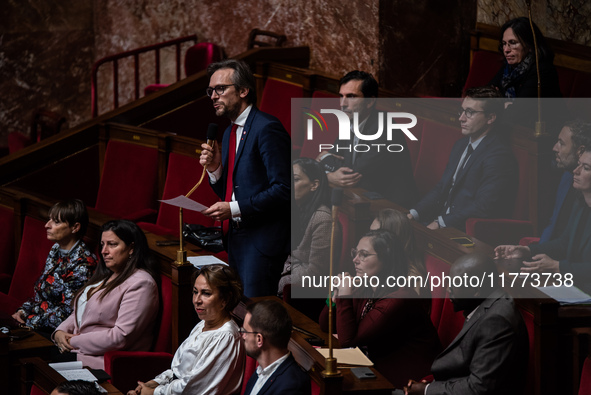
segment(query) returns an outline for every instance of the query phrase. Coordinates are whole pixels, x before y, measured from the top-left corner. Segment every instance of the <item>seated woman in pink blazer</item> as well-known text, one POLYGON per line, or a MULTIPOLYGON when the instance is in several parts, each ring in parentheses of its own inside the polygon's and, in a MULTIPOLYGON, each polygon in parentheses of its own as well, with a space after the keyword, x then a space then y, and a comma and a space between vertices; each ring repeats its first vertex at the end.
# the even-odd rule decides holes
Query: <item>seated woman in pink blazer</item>
POLYGON ((60 352, 73 352, 84 365, 96 369, 104 369, 103 353, 113 350, 150 351, 152 345, 155 322, 159 308, 159 295, 157 282, 159 276, 155 260, 151 257, 145 235, 137 225, 127 220, 108 221, 102 228, 100 260, 95 273, 74 299, 74 312, 57 328, 52 337, 60 352))

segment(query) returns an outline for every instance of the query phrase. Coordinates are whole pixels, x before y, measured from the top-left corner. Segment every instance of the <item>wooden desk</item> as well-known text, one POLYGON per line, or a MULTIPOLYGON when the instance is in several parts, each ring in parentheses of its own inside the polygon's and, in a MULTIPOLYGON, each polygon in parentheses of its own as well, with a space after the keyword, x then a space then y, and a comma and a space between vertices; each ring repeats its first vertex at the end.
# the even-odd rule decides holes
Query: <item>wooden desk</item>
MULTIPOLYGON (((320 374, 325 368, 325 360, 319 352, 307 342, 301 334, 294 330, 289 346, 290 350, 300 365, 307 370, 313 379, 323 388, 323 379, 320 374)), ((373 368, 372 369, 376 375, 376 379, 368 380, 360 380, 352 374, 350 368, 344 368, 338 367, 342 374, 342 393, 391 394, 394 387, 386 378, 373 368)), ((304 314, 300 312, 276 297, 260 297, 251 299, 254 301, 273 299, 281 302, 288 311, 292 319, 294 326, 305 330, 323 339, 328 345, 328 334, 320 329, 319 325, 304 314)), ((341 348, 337 339, 333 339, 333 347, 341 348)), ((328 390, 321 393, 333 393, 328 390)))
POLYGON ((14 330, 12 334, 27 333, 31 333, 31 336, 20 340, 10 340, 10 336, 6 334, 0 334, 0 378, 3 383, 8 383, 7 385, 11 392, 9 393, 17 393, 19 372, 19 359, 30 357, 38 357, 42 359, 48 360, 50 356, 50 351, 54 344, 42 336, 34 332, 29 332, 22 330, 14 330))
MULTIPOLYGON (((35 385, 40 389, 50 394, 57 385, 67 380, 40 358, 35 357, 33 358, 25 358, 20 360, 21 370, 20 374, 21 386, 20 395, 29 395, 32 386, 35 385)), ((106 390, 109 395, 123 395, 120 391, 111 384, 107 382, 99 384, 106 390)))

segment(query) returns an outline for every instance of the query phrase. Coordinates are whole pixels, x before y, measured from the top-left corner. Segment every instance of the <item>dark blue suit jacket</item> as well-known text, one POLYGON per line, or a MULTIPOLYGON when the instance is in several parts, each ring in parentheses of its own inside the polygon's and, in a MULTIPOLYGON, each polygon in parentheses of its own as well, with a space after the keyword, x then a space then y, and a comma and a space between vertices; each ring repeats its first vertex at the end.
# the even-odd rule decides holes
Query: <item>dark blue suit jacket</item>
POLYGON ((563 204, 569 191, 573 184, 573 173, 565 171, 561 179, 557 190, 555 203, 552 216, 548 225, 544 230, 540 238, 539 243, 544 243, 552 239, 557 221, 562 209, 563 204))
MULTIPOLYGON (((257 395, 270 395, 274 394, 289 395, 306 395, 311 394, 311 383, 308 374, 303 371, 297 363, 291 353, 286 360, 281 364, 266 382, 257 395)), ((250 395, 253 388, 258 378, 256 370, 248 381, 244 395, 250 395)))
MULTIPOLYGON (((278 119, 257 109, 253 106, 246 121, 236 157, 233 175, 234 193, 240 208, 242 220, 248 233, 249 243, 253 243, 258 250, 269 256, 274 256, 289 252, 290 216, 291 155, 290 137, 278 119)), ((228 164, 229 140, 231 125, 224 132, 222 147, 222 163, 223 167, 222 178, 212 186, 217 195, 223 200, 225 195, 228 164)), ((231 251, 232 243, 230 234, 229 248, 231 251)))
POLYGON ((462 138, 456 142, 450 154, 449 160, 441 179, 435 187, 420 200, 415 209, 419 214, 419 220, 424 223, 429 223, 441 215, 447 227, 452 227, 465 231, 465 223, 468 218, 506 218, 511 216, 516 195, 518 179, 518 166, 511 149, 499 135, 493 130, 481 141, 463 168, 458 172, 454 189, 450 199, 450 213, 446 215, 444 206, 451 188, 454 174, 464 151, 469 141, 469 137, 462 138))
POLYGON ((581 195, 575 199, 567 226, 559 237, 544 243, 536 244, 532 244, 529 246, 532 256, 539 254, 546 254, 551 258, 559 261, 560 273, 564 274, 569 273, 573 273, 574 285, 586 292, 591 292, 591 249, 591 214, 589 214, 590 209, 586 204, 581 195), (586 210, 588 217, 584 227, 580 226, 580 222, 584 215, 586 210))

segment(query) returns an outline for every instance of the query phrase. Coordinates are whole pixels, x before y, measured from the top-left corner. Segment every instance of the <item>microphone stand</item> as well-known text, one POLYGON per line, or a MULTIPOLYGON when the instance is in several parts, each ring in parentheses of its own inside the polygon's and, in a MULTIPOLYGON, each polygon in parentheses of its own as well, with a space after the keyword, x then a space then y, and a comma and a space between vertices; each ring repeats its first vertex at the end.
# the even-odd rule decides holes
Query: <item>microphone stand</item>
MULTIPOLYGON (((179 209, 179 249, 177 252, 177 257, 174 263, 177 265, 181 265, 188 264, 187 256, 187 252, 184 248, 183 222, 183 209, 181 206, 179 209)), ((188 199, 194 191, 200 186, 204 178, 206 171, 206 167, 204 167, 200 178, 196 185, 185 195, 188 199)), ((215 140, 209 141, 208 139, 207 143, 213 148, 215 147, 215 140)))
POLYGON ((529 20, 534 42, 534 50, 536 66, 538 95, 537 101, 538 113, 538 118, 535 125, 535 137, 540 137, 546 135, 545 130, 545 123, 541 119, 541 81, 539 65, 539 56, 538 51, 537 40, 535 32, 533 25, 531 13, 531 0, 526 0, 526 3, 528 11, 528 18, 529 20))
POLYGON ((343 190, 339 188, 334 188, 332 195, 332 222, 331 233, 330 256, 329 274, 330 284, 328 298, 329 303, 328 304, 329 309, 328 318, 329 331, 328 332, 328 338, 329 356, 325 359, 326 363, 326 367, 321 373, 323 377, 331 377, 340 376, 341 372, 337 368, 337 359, 333 357, 333 308, 332 304, 333 286, 332 278, 333 278, 334 257, 335 235, 336 222, 338 219, 338 207, 341 203, 343 190))

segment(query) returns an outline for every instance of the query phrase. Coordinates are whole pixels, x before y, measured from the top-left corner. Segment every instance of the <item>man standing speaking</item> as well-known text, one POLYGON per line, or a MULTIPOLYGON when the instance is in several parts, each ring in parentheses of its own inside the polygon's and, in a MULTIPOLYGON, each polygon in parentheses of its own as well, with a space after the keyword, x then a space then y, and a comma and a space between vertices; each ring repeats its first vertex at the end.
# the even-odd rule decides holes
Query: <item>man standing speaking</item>
POLYGON ((256 100, 255 79, 248 65, 242 61, 230 59, 209 65, 210 82, 206 92, 212 100, 216 115, 228 117, 232 123, 225 131, 221 151, 218 145, 213 148, 207 144, 203 144, 199 163, 207 169, 212 188, 222 200, 202 213, 223 223, 225 244, 229 257, 229 264, 237 269, 243 282, 245 295, 251 297, 275 294, 282 266, 289 252, 290 216, 290 137, 278 119, 257 109, 256 100))

